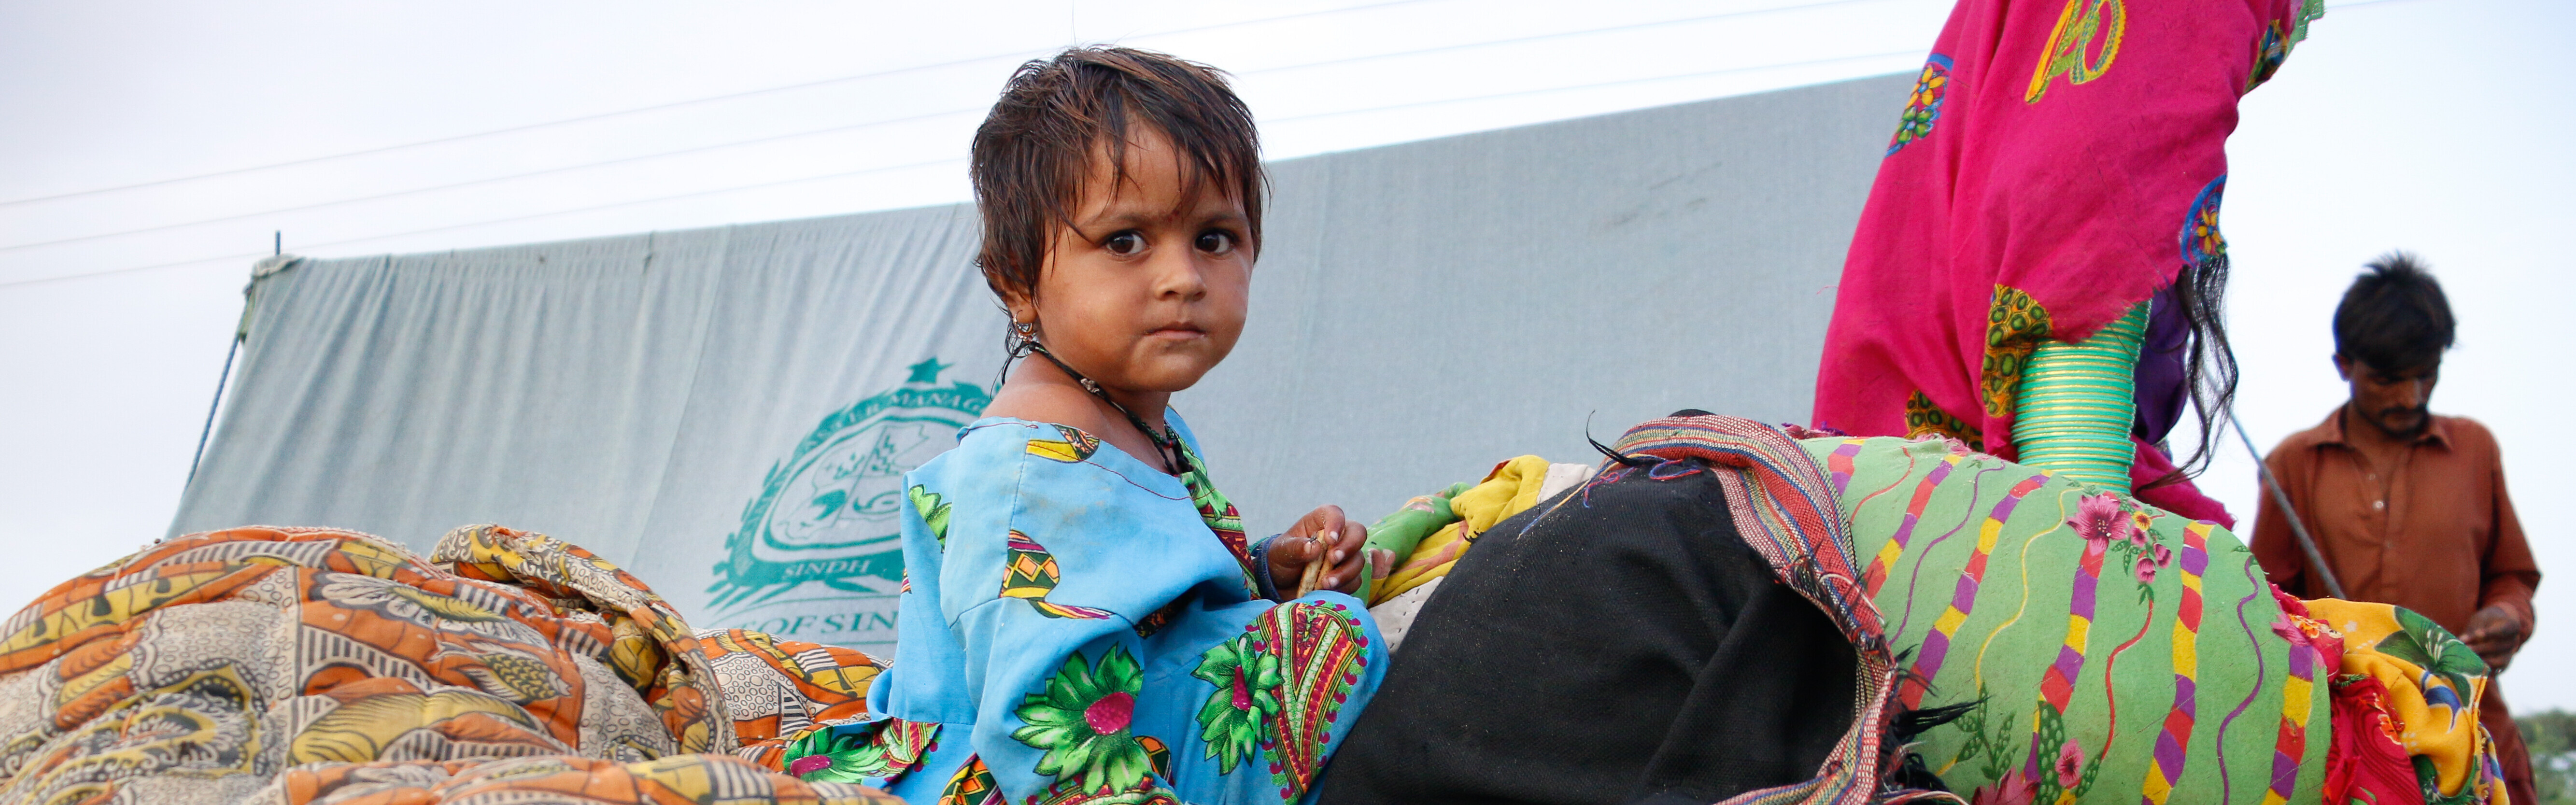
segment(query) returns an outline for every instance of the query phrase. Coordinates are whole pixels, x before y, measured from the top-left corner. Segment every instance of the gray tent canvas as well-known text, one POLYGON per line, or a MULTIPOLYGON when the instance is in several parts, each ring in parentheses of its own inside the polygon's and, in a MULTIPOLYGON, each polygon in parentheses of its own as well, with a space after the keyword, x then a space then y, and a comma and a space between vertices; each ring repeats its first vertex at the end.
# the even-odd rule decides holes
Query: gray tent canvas
MULTIPOLYGON (((972 207, 960 205, 440 253, 283 261, 255 281, 242 364, 217 432, 171 530, 175 534, 241 524, 328 525, 373 532, 425 549, 451 526, 488 521, 562 537, 632 570, 704 627, 741 627, 891 654, 901 473, 954 444, 955 428, 976 418, 1001 367, 1003 319, 970 262, 978 239, 972 207)), ((1363 520, 1520 453, 1589 462, 1586 432, 1607 439, 1636 421, 1688 406, 1782 422, 1805 420, 1839 266, 1910 78, 1896 75, 1278 162, 1247 332, 1232 358, 1175 401, 1256 538, 1327 502, 1363 520)))

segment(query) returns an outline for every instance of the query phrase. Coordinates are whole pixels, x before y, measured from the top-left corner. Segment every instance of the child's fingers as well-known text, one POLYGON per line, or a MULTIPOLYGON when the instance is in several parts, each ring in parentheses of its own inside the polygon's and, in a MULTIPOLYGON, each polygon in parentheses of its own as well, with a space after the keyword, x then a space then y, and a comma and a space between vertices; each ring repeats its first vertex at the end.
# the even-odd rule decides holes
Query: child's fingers
POLYGON ((1303 532, 1302 542, 1293 553, 1302 577, 1296 591, 1298 595, 1317 590, 1355 591, 1365 568, 1371 560, 1365 547, 1367 532, 1366 526, 1348 521, 1339 507, 1327 505, 1317 508, 1301 519, 1292 532, 1303 532))
POLYGON ((1344 524, 1340 529, 1340 539, 1336 541, 1336 547, 1342 551, 1349 552, 1356 551, 1365 544, 1368 533, 1367 527, 1355 522, 1344 524))
POLYGON ((1342 560, 1335 563, 1324 588, 1348 594, 1355 594, 1359 588, 1362 575, 1368 563, 1367 551, 1355 550, 1336 552, 1342 560))
POLYGON ((1381 549, 1363 549, 1350 553, 1348 562, 1337 566, 1329 589, 1356 595, 1363 571, 1369 578, 1382 581, 1391 574, 1394 555, 1392 551, 1381 549))
POLYGON ((1310 547, 1303 553, 1306 558, 1303 564, 1301 579, 1295 591, 1295 597, 1301 597, 1318 589, 1338 589, 1332 574, 1326 573, 1332 564, 1326 558, 1326 546, 1338 536, 1328 532, 1316 538, 1306 540, 1310 547))
POLYGON ((1293 569, 1302 570, 1303 566, 1317 560, 1325 551, 1324 544, 1319 537, 1290 537, 1292 541, 1284 555, 1293 569))
POLYGON ((1367 536, 1366 527, 1356 523, 1346 523, 1339 529, 1338 537, 1330 540, 1330 553, 1325 559, 1334 569, 1339 570, 1364 560, 1363 551, 1367 536))
POLYGON ((1338 506, 1323 506, 1317 508, 1301 519, 1301 525, 1306 526, 1305 533, 1318 538, 1326 538, 1346 530, 1346 519, 1338 506))
POLYGON ((1375 560, 1373 554, 1384 552, 1365 549, 1365 528, 1356 524, 1347 524, 1328 557, 1331 572, 1325 588, 1346 592, 1355 592, 1364 573, 1375 560))
POLYGON ((1311 537, 1283 535, 1273 545, 1268 553, 1270 575, 1277 582, 1280 593, 1292 596, 1301 592, 1300 585, 1316 577, 1306 572, 1311 568, 1320 568, 1319 557, 1325 553, 1322 541, 1311 537))

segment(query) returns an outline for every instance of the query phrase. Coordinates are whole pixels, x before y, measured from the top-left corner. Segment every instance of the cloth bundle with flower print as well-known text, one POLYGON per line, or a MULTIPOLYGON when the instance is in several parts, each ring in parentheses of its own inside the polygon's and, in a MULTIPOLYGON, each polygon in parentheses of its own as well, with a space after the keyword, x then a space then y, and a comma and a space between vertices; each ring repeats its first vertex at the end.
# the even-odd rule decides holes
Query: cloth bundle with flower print
POLYGON ((2228 530, 1972 450, 1957 440, 1829 437, 1801 441, 1828 473, 1863 565, 1858 577, 1887 622, 1890 644, 1911 666, 1898 698, 1907 709, 1967 704, 1964 716, 1924 733, 1914 750, 1949 787, 1981 805, 2057 802, 2347 801, 2467 803, 2495 790, 2495 766, 2474 714, 2484 667, 2455 637, 2412 612, 2382 604, 2290 598, 2269 585, 2248 551, 2228 530))
POLYGON ((722 751, 759 755, 779 730, 863 708, 865 688, 879 666, 863 654, 733 632, 696 636, 669 605, 625 571, 563 541, 489 525, 451 531, 427 560, 379 537, 336 529, 251 527, 180 536, 62 584, 8 620, 0 641, 0 802, 140 801, 174 803, 430 803, 481 798, 611 805, 702 801, 854 803, 889 800, 863 787, 801 781, 722 751))
POLYGON ((2184 802, 2311 800, 2321 788, 2329 707, 2325 659, 2309 645, 2287 641, 2269 628, 2282 614, 2252 557, 2228 530, 1981 453, 1951 439, 1811 438, 1801 443, 1826 469, 1861 558, 1858 579, 1884 617, 1891 646, 1909 667, 1898 699, 1907 709, 1967 704, 1964 716, 1922 734, 1915 750, 1950 789, 1985 803, 2087 801, 2184 802))

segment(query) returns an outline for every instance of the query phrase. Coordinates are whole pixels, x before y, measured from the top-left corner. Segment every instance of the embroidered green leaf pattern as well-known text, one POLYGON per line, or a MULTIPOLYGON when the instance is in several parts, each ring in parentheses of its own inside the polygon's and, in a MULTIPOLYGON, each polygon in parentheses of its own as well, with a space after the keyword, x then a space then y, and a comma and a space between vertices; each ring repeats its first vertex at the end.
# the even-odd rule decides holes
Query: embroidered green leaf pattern
POLYGON ((939 494, 929 491, 924 485, 912 485, 907 492, 910 503, 921 516, 943 550, 952 508, 939 494))
POLYGON ((1094 667, 1079 651, 1073 653, 1040 693, 1025 694, 1016 714, 1026 725, 1011 732, 1014 739, 1045 752, 1034 771, 1070 782, 1081 792, 1124 791, 1144 781, 1152 766, 1148 753, 1129 730, 1142 678, 1139 663, 1121 646, 1112 645, 1094 667))
POLYGON ((2480 795, 2482 791, 2475 778, 2462 785, 2457 793, 2447 797, 2440 793, 2439 772, 2432 759, 2424 755, 2415 755, 2410 758, 2419 783, 2420 792, 2426 805, 2477 805, 2481 800, 2480 795))
POLYGON ((799 777, 811 781, 860 783, 867 770, 883 767, 883 749, 871 740, 874 731, 844 732, 828 728, 814 730, 791 744, 784 754, 790 769, 805 768, 799 777), (829 759, 828 765, 804 759, 817 756, 829 759))
POLYGON ((1265 720, 1275 716, 1281 708, 1274 692, 1284 681, 1275 655, 1255 649, 1253 637, 1246 635, 1216 645, 1205 653, 1193 676, 1216 686, 1196 717, 1207 745, 1206 756, 1220 760, 1220 774, 1227 774, 1255 754, 1265 720))
POLYGON ((835 722, 812 729, 789 743, 782 758, 784 769, 801 779, 857 783, 870 778, 894 779, 918 767, 934 744, 941 724, 888 718, 859 723, 835 722))
POLYGON ((2465 697, 2475 695, 2470 681, 2487 673, 2487 665, 2464 643, 2428 618, 2400 606, 2394 610, 2400 629, 2383 638, 2377 647, 2379 651, 2418 666, 2422 671, 2419 681, 2428 703, 2449 706, 2455 719, 2465 708, 2465 697), (2437 676, 2449 684, 2448 691, 2433 687, 2429 681, 2437 676))
POLYGON ((2058 801, 2060 793, 2066 791, 2054 769, 2054 761, 2060 747, 2064 745, 2067 737, 2062 712, 2055 707, 2043 702, 2036 712, 2036 740, 2031 744, 2032 768, 2041 769, 2034 781, 2036 794, 2030 801, 2035 803, 2058 801))

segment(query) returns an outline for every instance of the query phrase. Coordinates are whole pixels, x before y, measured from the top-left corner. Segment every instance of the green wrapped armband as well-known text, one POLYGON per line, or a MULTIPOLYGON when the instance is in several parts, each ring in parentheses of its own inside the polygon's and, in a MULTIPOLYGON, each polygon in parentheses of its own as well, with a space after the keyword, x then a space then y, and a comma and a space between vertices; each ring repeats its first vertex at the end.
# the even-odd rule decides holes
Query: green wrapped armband
POLYGON ((2129 436, 2135 416, 2135 368, 2140 352, 2149 305, 2144 302, 2077 344, 2053 340, 2041 344, 2026 363, 2014 409, 2012 439, 2019 463, 2039 467, 2074 480, 2128 493, 2135 448, 2129 436))

